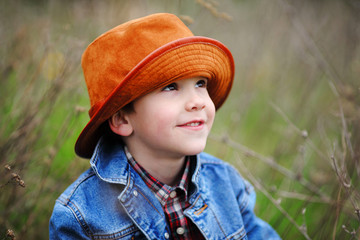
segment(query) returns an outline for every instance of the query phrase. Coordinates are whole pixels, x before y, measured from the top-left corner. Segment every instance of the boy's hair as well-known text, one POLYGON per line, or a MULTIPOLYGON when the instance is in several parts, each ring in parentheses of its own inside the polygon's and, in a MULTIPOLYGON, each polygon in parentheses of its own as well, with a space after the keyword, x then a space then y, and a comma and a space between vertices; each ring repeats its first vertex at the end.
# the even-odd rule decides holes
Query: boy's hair
POLYGON ((126 113, 131 113, 135 112, 134 108, 133 101, 129 103, 122 108, 121 111, 124 111, 126 113))
POLYGON ((159 13, 130 21, 116 27, 101 35, 90 44, 85 51, 82 58, 82 65, 90 99, 91 107, 89 114, 91 118, 81 133, 75 145, 75 152, 81 157, 90 158, 98 140, 104 134, 103 124, 119 109, 133 110, 132 103, 135 99, 178 80, 198 76, 208 78, 208 92, 217 110, 222 105, 229 93, 232 85, 234 73, 234 65, 233 58, 229 50, 219 41, 209 38, 198 36, 194 36, 181 20, 174 15, 165 13, 159 13))

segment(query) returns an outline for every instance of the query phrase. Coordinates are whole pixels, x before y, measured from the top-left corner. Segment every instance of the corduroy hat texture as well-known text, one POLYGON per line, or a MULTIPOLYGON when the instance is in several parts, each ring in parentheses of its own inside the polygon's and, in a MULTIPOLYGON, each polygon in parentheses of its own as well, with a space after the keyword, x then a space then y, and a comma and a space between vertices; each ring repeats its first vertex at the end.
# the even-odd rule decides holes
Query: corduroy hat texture
POLYGON ((199 76, 208 78, 208 92, 217 109, 222 105, 229 93, 232 85, 234 74, 234 61, 230 52, 220 41, 200 36, 194 36, 181 20, 174 15, 165 13, 158 13, 124 23, 102 34, 89 45, 82 56, 82 66, 90 100, 91 108, 89 112, 90 120, 79 136, 75 145, 75 152, 81 157, 90 158, 100 137, 103 133, 102 125, 115 113, 129 103, 149 93, 158 88, 166 86, 172 82, 191 77, 199 76))

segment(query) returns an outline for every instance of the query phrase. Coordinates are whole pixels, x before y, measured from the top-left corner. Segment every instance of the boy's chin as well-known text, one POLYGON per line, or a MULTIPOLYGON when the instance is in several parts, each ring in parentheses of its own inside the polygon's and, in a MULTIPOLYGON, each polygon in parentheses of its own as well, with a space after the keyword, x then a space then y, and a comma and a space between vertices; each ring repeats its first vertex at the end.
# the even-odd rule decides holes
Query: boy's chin
POLYGON ((195 155, 199 154, 204 151, 205 147, 205 144, 204 146, 194 147, 189 148, 187 152, 186 151, 186 155, 191 156, 191 155, 195 155))

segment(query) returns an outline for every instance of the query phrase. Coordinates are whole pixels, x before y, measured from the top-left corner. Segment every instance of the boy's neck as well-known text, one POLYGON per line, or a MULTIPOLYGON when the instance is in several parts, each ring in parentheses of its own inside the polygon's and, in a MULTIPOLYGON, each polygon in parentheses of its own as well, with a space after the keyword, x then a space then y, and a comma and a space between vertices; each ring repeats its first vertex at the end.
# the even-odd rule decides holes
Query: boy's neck
POLYGON ((170 158, 159 155, 155 156, 151 154, 147 153, 143 151, 137 151, 132 149, 128 146, 129 151, 136 161, 139 164, 153 177, 159 181, 169 186, 174 186, 178 184, 183 174, 185 163, 186 156, 176 157, 170 158))

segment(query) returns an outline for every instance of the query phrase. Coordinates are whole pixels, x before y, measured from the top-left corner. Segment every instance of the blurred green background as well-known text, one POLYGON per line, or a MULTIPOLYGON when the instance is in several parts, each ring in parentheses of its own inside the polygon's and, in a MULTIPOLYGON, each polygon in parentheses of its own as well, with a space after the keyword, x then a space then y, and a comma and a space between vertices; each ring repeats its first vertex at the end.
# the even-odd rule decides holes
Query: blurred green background
POLYGON ((0 0, 0 72, 1 76, 0 105, 0 239, 48 239, 48 223, 56 197, 89 166, 88 161, 75 156, 73 147, 78 135, 88 120, 89 101, 80 65, 81 56, 87 45, 100 34, 128 20, 157 12, 177 13, 195 34, 215 38, 227 45, 233 54, 236 64, 235 82, 229 99, 218 112, 206 151, 231 163, 256 187, 258 195, 256 213, 274 227, 284 239, 360 239, 360 149, 360 79, 360 1, 310 0, 151 0, 63 1, 58 0, 40 1, 0 0))

